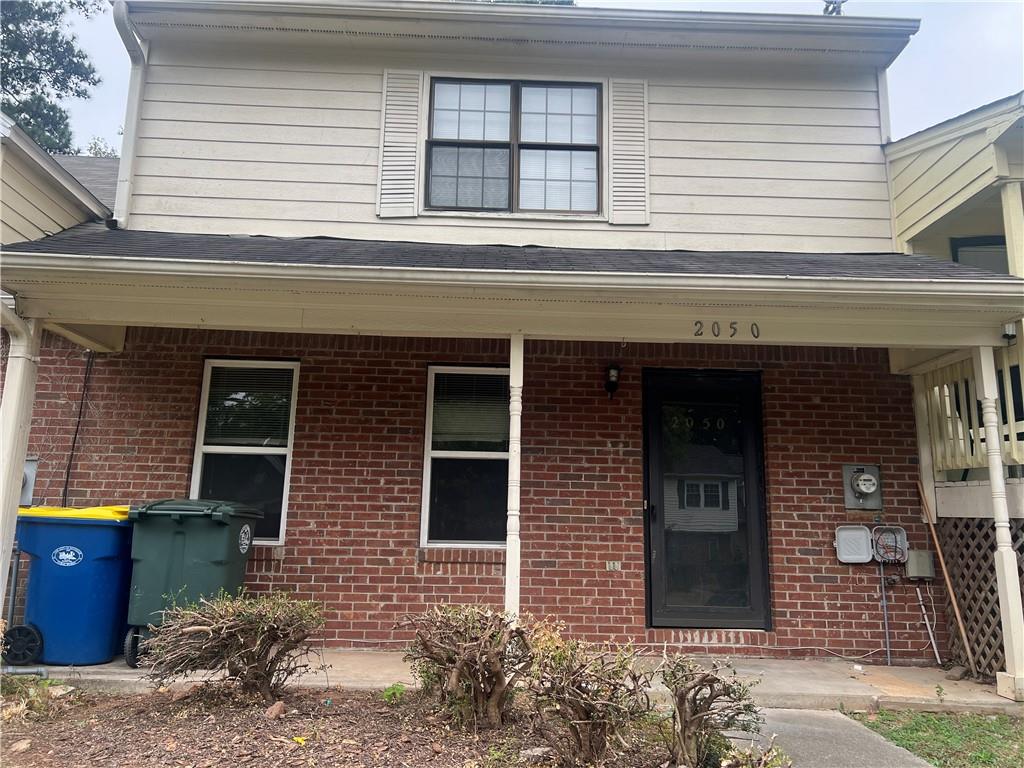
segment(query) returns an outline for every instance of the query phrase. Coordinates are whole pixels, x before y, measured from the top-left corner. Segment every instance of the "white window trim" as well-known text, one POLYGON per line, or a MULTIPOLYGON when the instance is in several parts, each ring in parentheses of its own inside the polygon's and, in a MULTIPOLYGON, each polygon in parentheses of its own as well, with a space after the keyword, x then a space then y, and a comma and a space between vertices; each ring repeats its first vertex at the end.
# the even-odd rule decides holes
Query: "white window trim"
POLYGON ((609 78, 518 72, 473 72, 462 70, 424 70, 421 86, 421 104, 426 106, 421 110, 417 141, 417 151, 424 158, 417 166, 417 211, 420 216, 437 217, 473 218, 570 222, 585 223, 608 223, 610 211, 610 150, 611 112, 608 98, 610 83, 609 78), (575 214, 569 213, 548 213, 541 211, 518 212, 441 210, 429 209, 426 204, 426 166, 425 149, 431 117, 431 88, 434 78, 485 80, 533 81, 546 83, 563 82, 586 82, 600 86, 601 102, 600 108, 602 139, 600 147, 600 166, 599 171, 601 209, 597 212, 575 214))
POLYGON ((502 452, 451 451, 432 450, 432 432, 435 377, 437 373, 480 374, 510 377, 510 369, 506 367, 440 366, 428 366, 427 390, 426 395, 423 476, 421 491, 420 547, 440 549, 505 549, 505 542, 437 541, 429 541, 430 484, 432 458, 462 458, 508 460, 509 455, 508 451, 502 452))
POLYGON ((241 359, 214 359, 205 360, 190 490, 191 498, 199 498, 203 455, 208 454, 239 454, 286 455, 286 466, 282 499, 281 517, 278 537, 273 539, 263 538, 254 539, 253 545, 279 546, 284 544, 287 527, 287 519, 295 425, 300 363, 296 361, 241 359), (213 367, 232 368, 272 368, 293 370, 293 376, 287 445, 283 447, 233 446, 204 446, 205 430, 211 376, 213 367))

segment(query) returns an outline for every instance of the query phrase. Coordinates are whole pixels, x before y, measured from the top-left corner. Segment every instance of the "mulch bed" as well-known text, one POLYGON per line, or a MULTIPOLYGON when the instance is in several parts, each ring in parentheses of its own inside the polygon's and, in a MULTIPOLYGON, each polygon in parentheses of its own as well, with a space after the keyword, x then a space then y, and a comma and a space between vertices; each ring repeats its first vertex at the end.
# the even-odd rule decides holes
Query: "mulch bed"
MULTIPOLYGON (((46 766, 145 768, 172 766, 179 768, 314 766, 337 768, 495 768, 528 764, 520 752, 545 745, 532 730, 527 713, 517 713, 504 729, 473 734, 457 728, 435 710, 433 701, 416 692, 408 691, 397 705, 385 704, 379 693, 357 691, 297 691, 285 697, 286 714, 280 719, 267 719, 266 705, 208 691, 175 700, 169 692, 127 696, 83 693, 53 716, 5 723, 0 763, 11 768, 39 768, 46 766)), ((648 737, 607 765, 611 768, 652 768, 665 762, 668 752, 648 737)), ((556 764, 551 757, 529 763, 540 767, 556 764)))

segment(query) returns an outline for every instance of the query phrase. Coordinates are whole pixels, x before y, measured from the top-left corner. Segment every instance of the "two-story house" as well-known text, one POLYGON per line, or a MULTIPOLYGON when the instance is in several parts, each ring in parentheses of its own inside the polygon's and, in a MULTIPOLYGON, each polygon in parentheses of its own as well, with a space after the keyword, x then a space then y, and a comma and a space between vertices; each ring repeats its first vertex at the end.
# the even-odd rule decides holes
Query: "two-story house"
MULTIPOLYGON (((323 601, 332 646, 397 647, 396 618, 438 602, 471 601, 559 619, 576 635, 720 653, 801 657, 828 654, 913 663, 935 658, 915 591, 897 563, 880 563, 833 546, 841 524, 875 529, 889 561, 932 546, 917 483, 934 495, 926 408, 915 415, 914 367, 961 349, 979 366, 987 446, 1022 444, 1015 432, 1002 436, 994 380, 1007 358, 1007 326, 1021 319, 1023 281, 976 266, 899 252, 891 211, 885 71, 917 29, 916 21, 441 2, 117 1, 114 15, 133 64, 114 218, 3 250, 3 288, 15 294, 22 332, 12 343, 4 402, 5 461, 17 461, 35 397, 30 444, 40 457, 36 501, 92 503, 193 496, 235 499, 264 509, 249 583, 323 601)), ((924 583, 942 654, 952 632, 939 579, 924 583)), ((1024 691, 1024 668, 1008 631, 1004 691, 1024 691)), ((993 482, 991 502, 997 524, 1008 519, 993 482)), ((1004 463, 997 449, 986 460, 1001 483, 1004 463)), ((1021 612, 1008 585, 1005 617, 1021 612)))

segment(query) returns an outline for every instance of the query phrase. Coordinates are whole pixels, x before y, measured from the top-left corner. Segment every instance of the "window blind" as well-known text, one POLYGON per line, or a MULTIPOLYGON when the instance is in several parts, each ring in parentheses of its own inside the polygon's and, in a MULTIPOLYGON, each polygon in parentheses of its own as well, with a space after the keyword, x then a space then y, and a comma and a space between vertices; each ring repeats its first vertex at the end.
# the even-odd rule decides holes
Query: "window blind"
POLYGON ((509 381, 506 375, 451 373, 437 373, 434 380, 432 435, 432 449, 437 450, 507 452, 509 431, 509 381))
POLYGON ((290 368, 253 368, 213 367, 211 371, 204 436, 204 446, 242 446, 287 447, 288 440, 294 370, 290 368))

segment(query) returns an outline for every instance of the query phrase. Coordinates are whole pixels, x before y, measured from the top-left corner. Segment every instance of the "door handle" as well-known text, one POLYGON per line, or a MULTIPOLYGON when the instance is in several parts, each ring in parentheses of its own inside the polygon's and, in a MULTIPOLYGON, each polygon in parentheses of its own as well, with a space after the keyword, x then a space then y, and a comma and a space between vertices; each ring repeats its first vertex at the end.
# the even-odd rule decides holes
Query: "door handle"
POLYGON ((657 518, 657 506, 653 503, 648 503, 649 519, 652 524, 656 522, 657 518))

